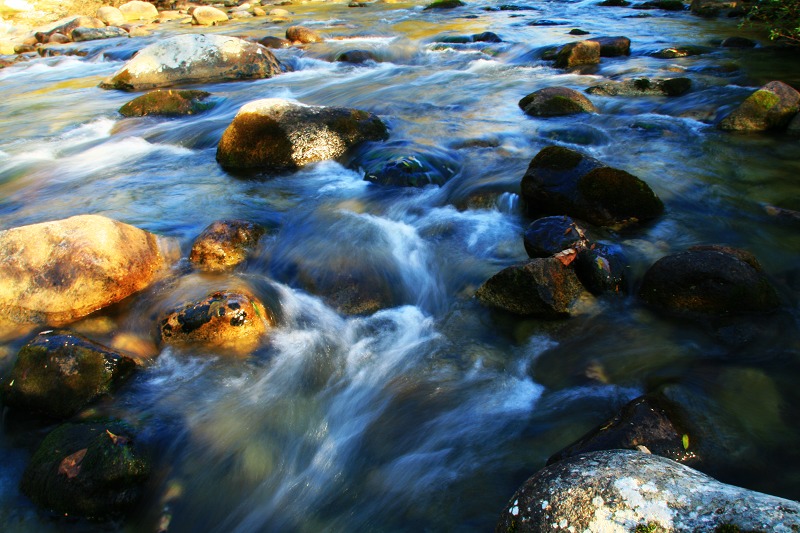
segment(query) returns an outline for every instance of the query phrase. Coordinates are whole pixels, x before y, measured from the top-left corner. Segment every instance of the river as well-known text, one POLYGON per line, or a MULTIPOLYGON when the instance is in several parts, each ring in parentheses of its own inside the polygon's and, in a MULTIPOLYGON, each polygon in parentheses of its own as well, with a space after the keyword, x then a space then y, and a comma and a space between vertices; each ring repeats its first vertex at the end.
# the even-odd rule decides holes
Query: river
MULTIPOLYGON (((47 517, 20 494, 17 487, 30 453, 49 426, 7 420, 0 434, 0 528, 4 531, 155 531, 165 523, 171 531, 488 531, 515 489, 554 453, 615 413, 626 402, 665 383, 684 385, 725 416, 727 437, 746 452, 741 465, 723 480, 789 498, 800 499, 799 402, 800 234, 797 223, 769 216, 765 204, 800 210, 798 139, 777 135, 733 135, 716 130, 713 124, 755 88, 776 78, 800 88, 800 60, 729 18, 701 19, 688 13, 598 7, 592 1, 530 1, 513 11, 484 0, 454 10, 424 11, 422 3, 376 3, 361 7, 325 3, 291 4, 292 19, 324 34, 326 43, 274 52, 295 70, 270 79, 195 86, 214 94, 212 111, 178 119, 121 117, 116 111, 135 95, 96 87, 138 49, 167 35, 207 32, 250 37, 283 36, 286 26, 256 18, 203 29, 175 23, 156 25, 152 36, 72 44, 87 55, 38 58, 0 70, 0 229, 94 212, 179 240, 185 258, 199 231, 218 218, 247 218, 271 228, 254 258, 233 274, 190 274, 180 265, 170 283, 160 284, 82 324, 101 343, 120 331, 151 336, 155 312, 207 290, 245 286, 269 303, 280 318, 266 345, 244 360, 168 348, 93 413, 118 416, 134 422, 155 448, 156 473, 141 508, 125 523, 97 524, 47 517), (561 323, 522 319, 487 310, 472 297, 477 287, 494 273, 526 258, 521 236, 527 224, 516 194, 529 161, 542 148, 553 143, 581 150, 644 179, 664 201, 667 211, 654 224, 605 237, 621 245, 630 258, 635 280, 660 256, 698 244, 727 244, 754 252, 778 288, 784 308, 751 342, 732 347, 702 329, 656 317, 631 294, 588 301, 579 315, 561 323), (267 97, 291 98, 307 104, 355 107, 376 113, 390 126, 390 140, 447 149, 457 174, 444 186, 415 189, 380 188, 338 162, 315 163, 291 174, 244 180, 225 173, 215 161, 216 143, 241 105, 267 97), (692 91, 679 98, 592 97, 599 114, 540 120, 523 114, 516 102, 534 90, 558 84, 582 90, 607 78, 677 76, 692 78, 692 91), (316 279, 376 278, 391 286, 395 305, 369 316, 345 317, 298 285, 297 269, 316 279), (557 70, 540 58, 542 48, 575 40, 571 28, 631 38, 632 54, 578 73, 557 70), (680 59, 658 59, 650 53, 679 43, 711 46, 707 54, 680 59), (436 44, 436 36, 484 33, 497 32, 503 43, 436 44), (362 66, 331 61, 337 53, 354 48, 371 50, 381 61, 362 66), (759 39, 757 49, 722 49, 716 43, 731 34, 759 39), (471 195, 490 191, 496 200, 482 208, 460 209, 471 195), (528 25, 537 19, 564 24, 528 25)), ((0 369, 8 370, 26 336, 0 344, 0 369)))

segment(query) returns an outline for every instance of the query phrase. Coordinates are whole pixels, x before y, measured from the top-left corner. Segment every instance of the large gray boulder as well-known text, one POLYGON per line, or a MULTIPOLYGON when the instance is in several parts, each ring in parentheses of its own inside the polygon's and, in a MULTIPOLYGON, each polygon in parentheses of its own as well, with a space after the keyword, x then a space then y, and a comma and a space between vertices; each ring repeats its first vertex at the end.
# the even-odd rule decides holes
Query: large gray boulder
POLYGON ((146 231, 97 215, 81 215, 62 220, 42 223, 0 231, 0 278, 4 279, 0 287, 0 330, 12 324, 39 324, 61 325, 117 302, 146 287, 158 278, 170 259, 171 254, 168 242, 146 231))
POLYGON ((663 203, 643 180, 625 171, 607 166, 598 160, 579 152, 558 146, 550 146, 543 149, 534 157, 521 181, 521 193, 530 213, 535 216, 566 215, 578 218, 596 225, 618 227, 655 218, 663 212, 663 203))
POLYGON ((780 81, 772 81, 759 89, 746 98, 739 106, 719 123, 719 128, 727 131, 750 132, 764 131, 774 129, 786 128, 794 117, 800 110, 800 92, 780 81))
POLYGON ((678 78, 660 79, 636 78, 620 81, 608 81, 589 87, 586 92, 593 95, 610 96, 679 96, 685 94, 691 87, 691 79, 683 77, 678 78))
POLYGON ((218 146, 216 157, 221 166, 230 170, 257 170, 276 171, 296 169, 313 162, 335 159, 345 154, 348 149, 366 141, 385 140, 388 136, 386 125, 376 116, 366 111, 336 107, 312 106, 277 98, 255 100, 243 106, 223 134, 218 146))
POLYGON ((143 90, 180 84, 232 80, 267 78, 286 70, 268 49, 258 44, 234 37, 220 35, 186 34, 164 39, 143 48, 119 70, 100 84, 104 89, 143 90))
POLYGON ((800 503, 725 484, 669 459, 636 451, 612 450, 584 454, 555 463, 537 472, 515 493, 501 514, 496 531, 504 533, 509 531, 539 533, 544 531, 611 532, 628 533, 636 531, 673 532, 765 531, 787 533, 800 530, 800 503))

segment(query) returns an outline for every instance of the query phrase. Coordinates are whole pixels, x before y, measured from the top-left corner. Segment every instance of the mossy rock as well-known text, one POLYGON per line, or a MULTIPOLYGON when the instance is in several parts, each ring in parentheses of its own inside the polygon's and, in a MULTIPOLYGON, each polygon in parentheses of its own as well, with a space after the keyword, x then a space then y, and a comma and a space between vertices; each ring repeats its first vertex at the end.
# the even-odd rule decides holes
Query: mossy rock
POLYGON ((47 436, 33 456, 23 475, 20 488, 24 494, 41 507, 62 514, 80 516, 96 519, 114 518, 129 512, 143 495, 143 486, 150 474, 151 469, 149 459, 137 442, 132 428, 123 422, 110 420, 75 424, 65 424, 58 427, 47 436))
POLYGON ((383 143, 367 143, 356 150, 348 166, 361 171, 366 181, 384 186, 411 187, 422 187, 430 185, 443 185, 460 171, 461 163, 453 153, 431 146, 417 144, 402 140, 383 143))
POLYGON ((577 91, 566 87, 547 87, 526 96, 519 101, 519 106, 527 115, 544 117, 569 115, 581 113, 596 113, 597 110, 590 100, 577 91))
POLYGON ((424 10, 445 9, 451 9, 459 7, 465 6, 466 4, 460 0, 439 0, 430 4, 424 8, 424 10))
POLYGON ((136 98, 122 106, 119 111, 124 117, 137 117, 150 115, 171 116, 180 116, 197 114, 212 108, 214 103, 204 101, 210 96, 209 92, 194 90, 154 90, 136 98))
POLYGON ((800 110, 800 92, 780 81, 772 81, 753 93, 743 101, 741 105, 722 120, 719 124, 719 128, 727 131, 752 132, 786 128, 800 110))
POLYGON ((12 408, 58 418, 66 418, 73 415, 97 398, 108 393, 132 373, 136 366, 133 360, 122 354, 79 335, 64 331, 42 332, 20 350, 14 366, 3 385, 3 400, 5 405, 12 408))

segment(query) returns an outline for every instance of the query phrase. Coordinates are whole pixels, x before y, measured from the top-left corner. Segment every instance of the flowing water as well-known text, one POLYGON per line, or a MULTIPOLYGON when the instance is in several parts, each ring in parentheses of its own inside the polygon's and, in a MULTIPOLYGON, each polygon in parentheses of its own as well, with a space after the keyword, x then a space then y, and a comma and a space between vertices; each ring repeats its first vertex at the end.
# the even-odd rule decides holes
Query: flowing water
MULTIPOLYGON (((800 210, 800 162, 797 139, 778 135, 729 135, 712 125, 757 86, 776 78, 800 87, 800 61, 728 19, 706 20, 684 13, 596 7, 592 2, 526 2, 528 9, 496 10, 498 3, 478 0, 454 11, 423 11, 421 3, 373 4, 360 8, 318 3, 289 6, 295 20, 327 36, 325 44, 275 51, 294 71, 266 80, 205 84, 217 105, 208 113, 176 119, 121 117, 116 111, 134 95, 96 87, 138 49, 166 35, 206 31, 249 37, 282 36, 286 26, 254 19, 203 30, 174 23, 159 25, 151 37, 91 42, 78 46, 88 55, 39 58, 0 70, 0 227, 6 228, 87 213, 101 214, 179 240, 185 257, 193 240, 208 223, 221 218, 247 218, 271 228, 254 258, 233 274, 190 274, 182 262, 168 280, 75 327, 102 342, 120 333, 151 337, 154 314, 210 290, 247 286, 277 314, 279 324, 263 347, 246 359, 167 348, 111 398, 92 409, 134 422, 155 450, 156 473, 135 516, 120 525, 54 520, 18 493, 17 484, 31 451, 51 426, 7 419, 0 435, 0 528, 4 531, 155 531, 167 522, 171 531, 487 531, 514 490, 552 454, 607 418, 630 399, 671 382, 701 397, 742 458, 724 480, 786 497, 800 498, 798 427, 800 236, 797 223, 768 216, 765 204, 800 210), (514 318, 482 308, 472 297, 476 288, 497 271, 526 258, 521 236, 526 224, 516 193, 529 160, 543 147, 555 143, 583 151, 646 180, 667 205, 664 217, 647 227, 605 237, 625 249, 637 278, 659 257, 695 244, 720 243, 749 249, 759 258, 781 294, 784 309, 747 344, 727 345, 703 329, 655 317, 630 295, 585 301, 580 315, 560 323, 514 318), (307 104, 355 107, 377 113, 391 128, 391 140, 446 149, 457 172, 445 186, 417 189, 380 188, 338 162, 315 163, 293 174, 246 180, 228 175, 215 162, 216 143, 240 106, 265 96, 291 98, 307 104), (690 76, 694 89, 682 98, 593 98, 599 114, 542 120, 523 115, 518 99, 548 85, 566 85, 580 90, 607 78, 690 76), (346 317, 300 287, 297 272, 321 281, 352 275, 389 284, 396 305, 369 316, 346 317), (540 59, 541 49, 577 39, 567 34, 575 26, 599 35, 625 35, 633 41, 631 58, 607 58, 591 69, 566 74, 540 59), (678 44, 707 44, 710 53, 685 59, 659 60, 649 53, 678 44), (497 32, 503 43, 435 44, 437 36, 483 33, 497 32), (361 67, 332 61, 337 52, 370 49, 381 61, 361 67), (763 45, 753 50, 721 49, 715 43, 734 33, 757 37, 763 45), (459 209, 471 196, 489 192, 494 200, 481 209, 459 209), (542 18, 566 25, 529 26, 542 18)), ((30 336, 20 336, 0 346, 2 370, 10 368, 17 350, 30 336)))

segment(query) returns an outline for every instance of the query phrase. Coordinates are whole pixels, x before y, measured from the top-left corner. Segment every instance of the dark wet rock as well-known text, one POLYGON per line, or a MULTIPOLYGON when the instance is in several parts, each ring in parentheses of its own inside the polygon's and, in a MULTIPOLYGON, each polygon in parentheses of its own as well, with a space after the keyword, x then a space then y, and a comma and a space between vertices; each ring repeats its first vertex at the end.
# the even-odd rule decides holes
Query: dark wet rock
POLYGON ((690 318, 708 318, 756 314, 774 311, 779 305, 777 293, 755 258, 749 252, 722 246, 701 246, 666 256, 659 260, 645 273, 639 295, 650 306, 669 315, 690 318))
POLYGON ((791 135, 800 136, 800 113, 798 113, 790 122, 788 126, 786 131, 791 135))
POLYGON ((443 185, 460 170, 460 163, 453 153, 430 146, 414 144, 401 140, 386 143, 374 144, 367 144, 356 151, 349 166, 364 172, 364 180, 381 185, 405 187, 422 187, 428 185, 443 185))
POLYGON ((746 98, 739 106, 719 123, 719 128, 727 131, 754 132, 786 128, 800 109, 800 93, 790 86, 780 81, 772 81, 759 89, 746 98))
POLYGON ((102 82, 99 87, 108 89, 141 90, 187 83, 263 78, 267 78, 286 70, 270 51, 261 45, 233 37, 208 34, 184 34, 160 40, 142 49, 116 73, 102 82))
POLYGON ((130 512, 143 495, 143 486, 150 474, 151 469, 149 459, 139 443, 133 429, 121 421, 109 420, 60 425, 47 436, 36 451, 22 477, 20 490, 39 506, 63 515, 80 516, 96 519, 114 518, 130 512))
POLYGON ((741 0, 692 0, 690 7, 691 12, 698 15, 706 17, 714 17, 726 12, 728 13, 739 10, 743 3, 741 0))
POLYGON ((579 36, 586 35, 590 34, 590 32, 577 28, 573 28, 569 33, 571 35, 577 35, 579 36))
POLYGON ((634 9, 659 9, 667 11, 683 11, 686 9, 686 5, 680 0, 653 0, 638 4, 633 6, 634 9))
POLYGON ((662 49, 652 54, 655 57, 662 59, 674 59, 701 55, 709 52, 712 50, 706 47, 694 46, 687 46, 671 47, 662 49))
POLYGON ((632 2, 628 0, 604 0, 596 5, 598 6, 609 7, 626 7, 630 6, 632 2))
POLYGON ((510 266, 491 277, 477 291, 475 296, 484 305, 516 314, 548 319, 556 319, 569 317, 574 304, 584 291, 582 286, 572 269, 555 258, 537 258, 522 264, 510 266))
POLYGON ((309 28, 302 26, 292 26, 286 29, 286 39, 295 43, 308 44, 322 42, 324 41, 323 37, 317 32, 309 28))
POLYGON ((605 145, 610 143, 610 137, 603 131, 595 127, 584 124, 573 124, 567 127, 556 127, 539 129, 539 133, 541 138, 565 143, 590 146, 595 145, 605 145))
POLYGON ((39 43, 46 43, 50 42, 50 37, 54 34, 59 34, 67 36, 71 35, 72 31, 78 28, 95 28, 100 29, 106 27, 106 24, 101 20, 97 18, 84 16, 76 16, 59 21, 55 26, 50 28, 47 31, 37 32, 33 35, 39 43))
POLYGON ((527 24, 528 26, 541 27, 560 26, 567 25, 569 21, 562 20, 542 19, 532 21, 527 24))
POLYGON ((343 62, 355 64, 362 64, 368 61, 376 61, 375 55, 371 52, 367 50, 348 50, 337 55, 335 60, 338 62, 343 62))
POLYGON ((4 405, 18 410, 40 414, 55 418, 68 418, 97 398, 108 393, 132 373, 136 362, 122 354, 79 335, 64 331, 39 333, 20 350, 14 366, 4 382, 2 390, 4 405))
POLYGON ((478 42, 499 43, 504 41, 494 32, 483 32, 478 34, 468 35, 444 36, 436 39, 437 42, 452 44, 466 44, 478 42))
POLYGON ((608 96, 679 96, 688 92, 691 87, 691 80, 688 78, 656 79, 638 78, 626 80, 620 82, 612 81, 602 83, 588 88, 586 92, 593 95, 608 96))
POLYGON ((110 26, 103 28, 77 28, 72 31, 70 35, 72 41, 77 42, 115 38, 129 36, 128 32, 119 27, 110 26))
POLYGON ((386 125, 376 116, 366 111, 336 107, 310 106, 282 99, 272 98, 253 101, 243 106, 223 134, 218 146, 216 157, 221 166, 230 170, 258 170, 273 171, 292 170, 313 162, 338 158, 351 148, 363 142, 385 140, 388 136, 386 125))
POLYGON ((424 10, 449 9, 465 6, 466 4, 460 0, 437 0, 425 7, 424 10))
POLYGON ((550 465, 533 475, 512 497, 501 514, 496 532, 535 532, 550 531, 556 523, 561 530, 590 531, 654 531, 669 532, 692 531, 774 531, 800 528, 800 503, 724 484, 697 471, 666 458, 631 450, 609 450, 578 455, 550 465))
POLYGON ((212 103, 204 101, 210 96, 209 92, 194 90, 154 90, 136 98, 122 106, 119 111, 125 117, 137 117, 150 115, 167 116, 180 116, 197 114, 213 107, 212 103))
POLYGON ((228 15, 223 11, 212 6, 206 6, 202 5, 196 7, 192 12, 192 24, 203 26, 210 26, 219 24, 228 21, 229 19, 228 15))
POLYGON ((555 61, 555 68, 571 68, 575 66, 597 64, 600 62, 600 54, 601 46, 599 42, 590 40, 569 43, 563 46, 559 51, 555 61))
POLYGON ((752 48, 757 45, 756 41, 751 39, 739 36, 733 36, 727 38, 723 40, 720 46, 727 48, 752 48))
POLYGON ((580 113, 596 113, 597 109, 582 93, 566 87, 548 87, 534 92, 526 96, 519 101, 519 106, 527 115, 544 117, 569 115, 580 113))
POLYGON ((260 39, 256 42, 261 45, 267 48, 277 49, 288 48, 292 46, 292 42, 287 39, 272 36, 268 36, 260 39))
MULTIPOLYGON (((763 206, 764 210, 768 215, 777 219, 792 222, 800 222, 800 211, 793 210, 773 205, 768 204, 763 206)), ((800 120, 794 121, 798 123, 798 130, 796 135, 800 135, 800 120)), ((800 118, 799 114, 796 118, 800 118)))
POLYGON ((630 264, 627 258, 619 246, 595 243, 579 248, 573 266, 579 279, 590 292, 596 295, 608 292, 612 293, 627 292, 629 283, 629 274, 630 264))
POLYGON ((623 226, 655 218, 663 212, 663 204, 646 183, 638 178, 622 170, 606 166, 599 161, 579 152, 558 146, 549 146, 540 151, 532 160, 521 182, 522 197, 533 216, 569 215, 599 226, 623 226))
POLYGON ((222 271, 229 270, 246 260, 255 248, 259 240, 265 234, 265 229, 261 226, 249 221, 232 219, 215 221, 203 230, 196 239, 192 247, 189 258, 192 264, 198 269, 208 271, 222 271))
POLYGON ((606 36, 587 39, 587 41, 600 43, 600 57, 612 57, 629 56, 631 52, 630 50, 631 42, 629 38, 622 36, 606 36))
POLYGON ((538 9, 532 6, 511 4, 503 4, 499 6, 491 6, 483 7, 484 11, 535 11, 538 9))
POLYGON ((533 258, 542 257, 548 257, 570 248, 581 248, 589 245, 586 233, 586 229, 578 222, 568 216, 550 216, 535 220, 529 225, 524 234, 524 246, 529 257, 533 258))
POLYGON ((171 259, 168 242, 140 229, 97 215, 81 215, 62 220, 36 224, 0 231, 0 278, 4 281, 0 286, 0 330, 6 323, 19 324, 33 323, 61 325, 117 302, 146 287, 156 280, 171 259))
POLYGON ((673 421, 664 406, 654 398, 644 396, 635 399, 627 404, 613 417, 588 432, 576 441, 551 456, 547 461, 547 465, 581 454, 595 451, 621 449, 642 451, 643 446, 648 452, 690 466, 696 465, 699 461, 695 453, 689 451, 691 444, 685 430, 673 421))
POLYGON ((272 324, 271 317, 262 303, 249 294, 239 291, 217 291, 198 302, 189 302, 166 313, 159 321, 160 338, 163 343, 178 346, 199 346, 237 355, 245 355, 253 351, 261 342, 272 324))

